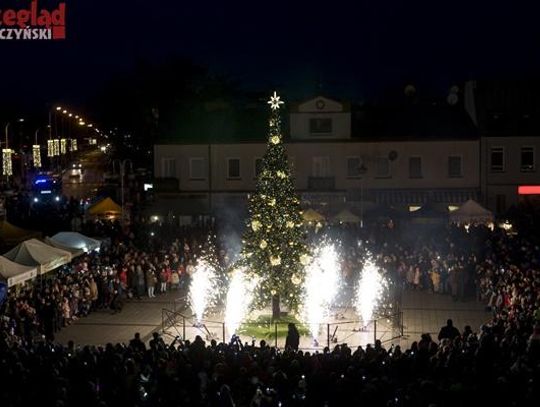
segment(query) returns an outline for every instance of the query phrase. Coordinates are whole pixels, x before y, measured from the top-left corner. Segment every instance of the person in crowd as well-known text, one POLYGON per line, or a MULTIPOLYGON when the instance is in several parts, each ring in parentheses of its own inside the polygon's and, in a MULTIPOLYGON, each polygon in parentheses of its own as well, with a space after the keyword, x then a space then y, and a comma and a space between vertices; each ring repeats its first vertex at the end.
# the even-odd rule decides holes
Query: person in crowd
POLYGON ((156 282, 157 284, 157 279, 154 273, 150 268, 146 273, 146 283, 148 292, 147 293, 149 298, 154 298, 155 296, 154 292, 155 286, 156 282))
POLYGON ((453 320, 448 318, 446 326, 443 326, 440 331, 438 337, 439 341, 441 341, 444 339, 448 339, 452 341, 456 338, 460 336, 460 332, 457 328, 453 326, 453 320))
POLYGON ((289 323, 288 326, 288 332, 286 337, 286 341, 285 348, 288 349, 294 350, 298 350, 299 346, 300 336, 295 324, 293 323, 289 323))

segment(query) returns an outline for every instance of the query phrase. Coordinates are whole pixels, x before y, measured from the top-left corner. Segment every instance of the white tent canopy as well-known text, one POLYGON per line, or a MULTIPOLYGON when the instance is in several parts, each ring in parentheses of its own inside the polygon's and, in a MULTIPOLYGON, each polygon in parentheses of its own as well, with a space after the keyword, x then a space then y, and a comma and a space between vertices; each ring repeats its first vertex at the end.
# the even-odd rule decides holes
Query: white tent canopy
POLYGON ((343 209, 343 210, 333 217, 333 221, 337 223, 358 223, 360 222, 360 218, 347 209, 343 209))
POLYGON ((52 236, 45 239, 48 244, 59 249, 69 251, 75 257, 87 252, 95 250, 100 248, 101 243, 99 240, 93 239, 77 232, 60 232, 52 236))
POLYGON ((39 275, 44 274, 50 271, 70 262, 73 256, 67 251, 50 246, 36 239, 30 239, 20 244, 8 252, 3 256, 16 263, 24 265, 37 267, 39 275))
POLYGON ((462 223, 466 224, 473 223, 483 223, 492 222, 494 218, 493 213, 483 207, 479 204, 473 200, 468 200, 458 209, 450 213, 450 222, 457 223, 462 223))
POLYGON ((21 284, 26 281, 35 278, 37 275, 37 268, 35 267, 21 265, 14 262, 0 255, 0 280, 6 281, 8 288, 16 285, 21 284))

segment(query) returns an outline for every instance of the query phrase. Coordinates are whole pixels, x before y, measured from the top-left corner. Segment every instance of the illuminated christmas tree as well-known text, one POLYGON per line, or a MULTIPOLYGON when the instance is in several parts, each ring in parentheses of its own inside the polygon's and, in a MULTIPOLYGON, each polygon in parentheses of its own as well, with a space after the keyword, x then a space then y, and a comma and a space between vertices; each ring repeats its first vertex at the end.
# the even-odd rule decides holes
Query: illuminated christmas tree
POLYGON ((280 314, 280 300, 292 310, 297 310, 300 302, 305 273, 304 266, 309 260, 307 247, 304 241, 300 203, 299 199, 295 192, 281 132, 279 108, 282 102, 275 92, 269 102, 271 110, 267 148, 257 180, 256 192, 249 197, 249 217, 244 235, 243 255, 249 271, 259 276, 261 282, 254 303, 255 308, 262 308, 272 303, 272 319, 278 319, 280 314))

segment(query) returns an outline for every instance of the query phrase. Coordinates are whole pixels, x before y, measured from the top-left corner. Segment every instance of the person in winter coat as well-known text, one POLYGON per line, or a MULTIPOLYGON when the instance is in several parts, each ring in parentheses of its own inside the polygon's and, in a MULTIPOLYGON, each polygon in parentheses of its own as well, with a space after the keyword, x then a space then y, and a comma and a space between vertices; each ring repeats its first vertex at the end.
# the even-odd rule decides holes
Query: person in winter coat
POLYGON ((155 297, 154 290, 156 282, 156 278, 154 272, 150 270, 148 270, 146 276, 147 293, 149 298, 153 298, 155 297))

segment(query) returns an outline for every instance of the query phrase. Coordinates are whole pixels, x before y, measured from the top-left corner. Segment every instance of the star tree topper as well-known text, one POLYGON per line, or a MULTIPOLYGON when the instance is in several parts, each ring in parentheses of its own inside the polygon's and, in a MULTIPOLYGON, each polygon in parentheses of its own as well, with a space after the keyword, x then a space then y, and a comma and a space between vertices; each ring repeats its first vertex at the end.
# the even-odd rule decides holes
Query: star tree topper
POLYGON ((280 100, 280 95, 279 97, 275 91, 274 92, 273 96, 271 96, 270 100, 267 102, 270 106, 272 110, 276 110, 280 108, 280 105, 284 104, 284 102, 280 100))

